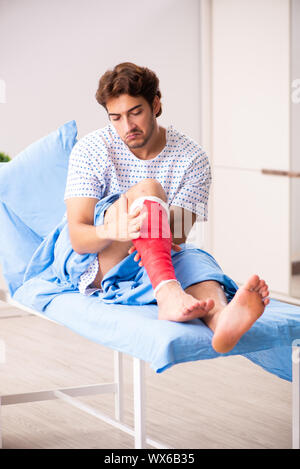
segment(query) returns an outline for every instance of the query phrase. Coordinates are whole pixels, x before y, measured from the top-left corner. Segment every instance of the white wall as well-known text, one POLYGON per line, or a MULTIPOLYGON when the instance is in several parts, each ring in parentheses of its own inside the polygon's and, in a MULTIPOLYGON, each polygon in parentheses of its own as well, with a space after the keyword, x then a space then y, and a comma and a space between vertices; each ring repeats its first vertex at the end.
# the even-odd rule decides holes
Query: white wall
MULTIPOLYGON (((292 0, 292 7, 291 30, 292 34, 291 49, 291 80, 293 84, 297 79, 297 88, 292 88, 291 119, 291 169, 296 172, 300 172, 300 105, 299 98, 300 94, 299 90, 300 68, 300 4, 299 0, 292 0)), ((299 214, 300 200, 300 178, 291 179, 291 221, 292 225, 291 234, 291 254, 292 260, 300 261, 300 218, 299 214)))
POLYGON ((106 70, 123 61, 131 61, 151 68, 158 74, 161 84, 163 112, 160 122, 164 126, 172 124, 199 142, 200 136, 200 108, 199 83, 200 79, 199 0, 109 0, 0 0, 0 77, 6 81, 7 104, 0 104, 0 149, 13 157, 26 146, 69 120, 76 119, 80 138, 92 130, 107 125, 106 113, 94 98, 99 78, 106 70))
POLYGON ((214 183, 212 189, 213 222, 212 251, 224 271, 238 283, 243 283, 255 272, 266 280, 272 292, 288 295, 290 282, 290 182, 288 178, 263 174, 261 169, 290 170, 290 0, 212 0, 212 71, 212 140, 214 171, 214 183))

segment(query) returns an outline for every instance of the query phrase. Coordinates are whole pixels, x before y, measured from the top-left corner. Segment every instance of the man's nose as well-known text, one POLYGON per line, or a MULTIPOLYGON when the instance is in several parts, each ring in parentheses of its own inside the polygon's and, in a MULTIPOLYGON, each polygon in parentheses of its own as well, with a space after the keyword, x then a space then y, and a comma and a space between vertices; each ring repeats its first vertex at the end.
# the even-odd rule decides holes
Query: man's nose
POLYGON ((135 124, 130 118, 126 117, 124 120, 125 132, 126 135, 130 133, 131 131, 135 129, 136 125, 135 124))

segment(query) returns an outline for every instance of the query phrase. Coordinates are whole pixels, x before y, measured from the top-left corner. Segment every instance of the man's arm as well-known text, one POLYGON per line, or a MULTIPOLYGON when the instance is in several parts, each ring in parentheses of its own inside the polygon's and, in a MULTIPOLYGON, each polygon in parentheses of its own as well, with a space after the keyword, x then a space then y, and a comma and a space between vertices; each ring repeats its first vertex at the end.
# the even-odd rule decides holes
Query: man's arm
POLYGON ((170 228, 172 233, 173 239, 173 243, 178 244, 185 243, 188 235, 192 228, 192 227, 196 220, 196 214, 192 212, 177 206, 170 206, 170 228))
POLYGON ((90 197, 73 197, 66 200, 69 234, 72 247, 76 252, 80 254, 100 252, 112 243, 112 241, 126 242, 135 239, 139 236, 140 225, 143 219, 138 208, 133 214, 128 214, 128 203, 126 195, 122 194, 120 198, 116 203, 114 215, 102 225, 94 226, 94 210, 97 203, 98 199, 90 197))
POLYGON ((69 233, 71 243, 74 250, 79 254, 92 253, 99 252, 107 247, 112 241, 111 239, 107 239, 104 229, 104 225, 98 227, 94 226, 94 209, 99 199, 84 197, 73 197, 66 200, 67 214, 69 233))

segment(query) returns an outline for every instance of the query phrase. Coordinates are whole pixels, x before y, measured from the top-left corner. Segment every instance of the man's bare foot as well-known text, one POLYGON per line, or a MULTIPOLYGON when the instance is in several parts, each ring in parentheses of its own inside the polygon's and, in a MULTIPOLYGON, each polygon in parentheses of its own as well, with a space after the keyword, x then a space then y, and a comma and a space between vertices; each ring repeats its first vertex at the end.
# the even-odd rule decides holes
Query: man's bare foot
POLYGON ((255 321, 263 314, 265 307, 270 301, 267 297, 269 294, 268 286, 265 281, 260 279, 257 275, 252 275, 244 285, 240 287, 231 301, 219 314, 212 342, 213 348, 219 353, 227 353, 234 347, 245 332, 249 330, 255 321))
POLYGON ((177 282, 170 282, 161 287, 156 294, 159 311, 158 315, 158 319, 180 322, 188 321, 196 318, 200 318, 204 316, 214 307, 214 303, 213 299, 207 299, 206 301, 198 300, 191 295, 185 292, 177 282))

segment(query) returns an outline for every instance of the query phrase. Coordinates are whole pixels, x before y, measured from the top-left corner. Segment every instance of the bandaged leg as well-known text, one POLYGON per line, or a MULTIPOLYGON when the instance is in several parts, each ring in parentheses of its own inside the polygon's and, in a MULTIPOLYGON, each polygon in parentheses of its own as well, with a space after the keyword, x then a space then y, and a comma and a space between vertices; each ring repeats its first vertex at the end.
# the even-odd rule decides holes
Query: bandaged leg
POLYGON ((155 297, 158 290, 167 283, 173 281, 177 282, 171 256, 172 236, 169 224, 169 212, 168 205, 160 198, 153 196, 138 197, 130 206, 130 214, 138 207, 142 207, 141 214, 147 213, 146 218, 142 222, 140 238, 132 241, 141 258, 150 280, 153 287, 155 297))

